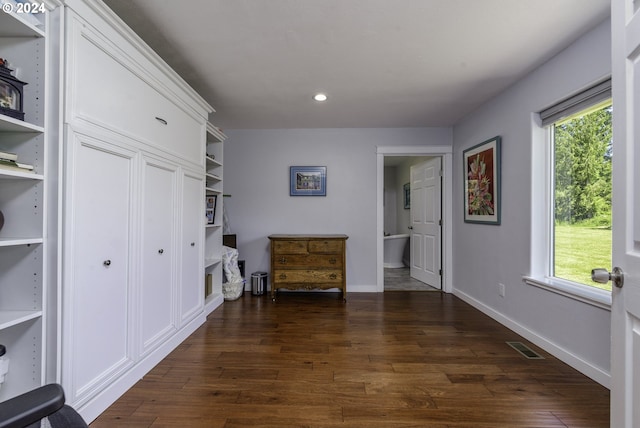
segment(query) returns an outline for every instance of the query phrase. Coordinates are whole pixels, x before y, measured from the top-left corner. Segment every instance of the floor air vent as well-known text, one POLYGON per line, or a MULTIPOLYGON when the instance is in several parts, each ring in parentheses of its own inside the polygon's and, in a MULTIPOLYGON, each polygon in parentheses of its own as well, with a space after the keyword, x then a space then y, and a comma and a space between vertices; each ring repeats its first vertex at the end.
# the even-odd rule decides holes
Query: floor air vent
POLYGON ((517 351, 522 355, 528 359, 544 359, 544 357, 538 354, 526 345, 520 342, 505 342, 510 346, 517 351))

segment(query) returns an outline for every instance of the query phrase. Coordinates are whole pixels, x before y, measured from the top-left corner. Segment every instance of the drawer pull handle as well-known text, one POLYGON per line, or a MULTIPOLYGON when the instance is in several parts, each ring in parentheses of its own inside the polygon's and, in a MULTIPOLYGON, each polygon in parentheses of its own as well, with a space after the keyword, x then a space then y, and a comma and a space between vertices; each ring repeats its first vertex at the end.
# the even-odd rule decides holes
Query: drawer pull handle
POLYGON ((109 260, 105 260, 103 263, 103 265, 107 267, 111 265, 111 260, 107 259, 109 260))
POLYGON ((287 278, 287 275, 283 273, 281 274, 280 274, 279 278, 283 280, 287 278))
POLYGON ((334 273, 333 273, 329 275, 329 278, 333 280, 335 280, 337 277, 338 276, 334 273))
POLYGON ((164 251, 162 248, 158 250, 159 255, 160 254, 163 254, 164 252, 164 251))
POLYGON ((164 119, 159 117, 155 117, 155 119, 162 123, 162 124, 166 125, 169 123, 164 119))
POLYGON ((283 257, 280 259, 280 263, 282 264, 286 264, 286 260, 287 261, 285 257, 283 257))
POLYGON ((336 258, 331 258, 329 261, 330 264, 336 264, 337 260, 336 258))
POLYGON ((194 247, 195 246, 195 242, 191 242, 190 246, 194 247))

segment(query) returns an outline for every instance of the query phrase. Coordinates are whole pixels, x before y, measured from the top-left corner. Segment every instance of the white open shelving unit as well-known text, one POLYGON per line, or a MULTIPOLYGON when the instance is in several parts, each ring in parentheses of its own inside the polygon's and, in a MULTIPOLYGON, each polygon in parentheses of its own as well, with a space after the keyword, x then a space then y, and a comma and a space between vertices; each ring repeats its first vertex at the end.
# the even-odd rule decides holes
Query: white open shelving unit
POLYGON ((223 275, 222 258, 223 216, 223 147, 226 136, 216 127, 208 122, 207 127, 206 152, 206 181, 205 192, 207 197, 216 196, 215 214, 213 223, 205 225, 205 284, 207 275, 211 275, 211 290, 207 290, 205 285, 205 310, 207 315, 223 302, 222 289, 222 279, 223 275))
POLYGON ((10 358, 9 370, 0 390, 0 402, 42 385, 48 377, 47 340, 56 340, 46 335, 49 303, 49 279, 55 270, 50 261, 50 253, 54 254, 49 247, 48 226, 53 221, 48 213, 56 211, 50 206, 55 197, 50 193, 57 173, 51 164, 56 162, 57 133, 48 131, 57 127, 52 107, 55 103, 51 88, 45 88, 52 79, 48 76, 58 65, 45 29, 59 25, 59 4, 47 0, 47 13, 29 16, 0 12, 0 57, 8 60, 16 78, 26 82, 23 98, 24 121, 0 114, 0 151, 18 154, 18 162, 34 165, 34 172, 0 169, 0 209, 4 217, 4 225, 0 231, 0 343, 7 348, 6 357, 10 358))

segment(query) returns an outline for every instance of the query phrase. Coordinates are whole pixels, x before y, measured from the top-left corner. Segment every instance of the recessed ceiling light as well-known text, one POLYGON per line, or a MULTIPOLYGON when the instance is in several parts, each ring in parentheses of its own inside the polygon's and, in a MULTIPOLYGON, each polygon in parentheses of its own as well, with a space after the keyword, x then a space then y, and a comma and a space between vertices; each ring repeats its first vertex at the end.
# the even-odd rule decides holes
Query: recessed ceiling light
POLYGON ((319 93, 315 95, 314 95, 313 99, 320 102, 328 100, 327 99, 327 95, 323 93, 319 93))

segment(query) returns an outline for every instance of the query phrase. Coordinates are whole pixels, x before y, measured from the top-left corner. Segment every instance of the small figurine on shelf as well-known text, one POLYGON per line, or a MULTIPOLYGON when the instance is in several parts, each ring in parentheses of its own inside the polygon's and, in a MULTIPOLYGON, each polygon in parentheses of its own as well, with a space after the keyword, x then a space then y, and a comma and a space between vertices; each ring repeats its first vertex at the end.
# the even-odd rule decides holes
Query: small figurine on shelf
POLYGON ((15 78, 11 73, 13 70, 9 68, 9 64, 6 59, 0 58, 0 113, 20 120, 24 120, 23 101, 23 88, 27 83, 21 81, 15 78))

